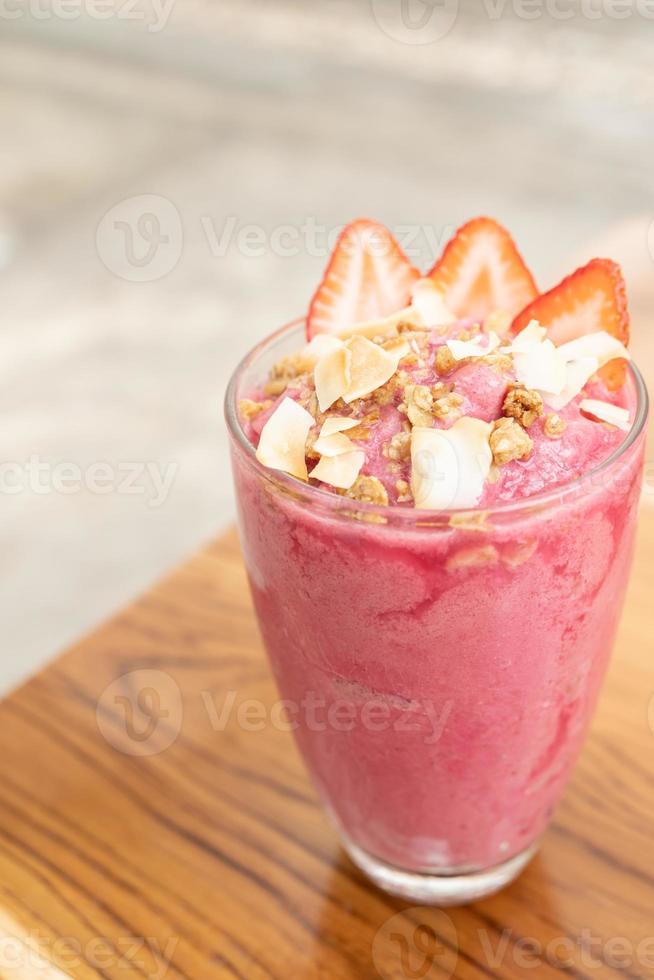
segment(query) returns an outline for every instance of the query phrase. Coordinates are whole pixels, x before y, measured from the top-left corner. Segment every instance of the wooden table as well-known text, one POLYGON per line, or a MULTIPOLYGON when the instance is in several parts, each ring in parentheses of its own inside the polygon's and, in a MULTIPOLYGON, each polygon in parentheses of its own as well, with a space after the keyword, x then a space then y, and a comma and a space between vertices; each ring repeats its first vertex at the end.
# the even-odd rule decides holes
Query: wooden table
POLYGON ((6 699, 0 708, 4 779, 0 802, 0 976, 4 978, 227 978, 301 980, 312 978, 553 977, 654 977, 654 733, 651 576, 654 558, 654 512, 643 511, 636 566, 615 658, 591 735, 576 774, 538 856, 517 883, 499 895, 468 908, 449 910, 412 909, 373 890, 345 857, 321 811, 289 735, 267 711, 277 698, 258 639, 235 534, 229 533, 6 699))

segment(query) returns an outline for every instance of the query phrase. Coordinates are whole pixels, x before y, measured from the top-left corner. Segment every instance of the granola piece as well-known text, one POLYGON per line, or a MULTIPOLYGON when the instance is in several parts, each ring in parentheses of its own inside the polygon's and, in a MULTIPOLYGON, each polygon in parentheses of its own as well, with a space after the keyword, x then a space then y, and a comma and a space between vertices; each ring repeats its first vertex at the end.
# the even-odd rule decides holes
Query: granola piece
POLYGON ((479 336, 481 329, 479 324, 474 324, 470 327, 459 331, 458 340, 467 342, 472 340, 479 336))
POLYGON ((489 528, 487 511, 474 512, 455 514, 450 517, 449 522, 450 526, 462 530, 478 531, 487 532, 489 528))
POLYGON ((320 412, 317 395, 315 391, 311 391, 298 399, 300 405, 314 417, 316 424, 321 426, 326 417, 325 413, 320 412))
POLYGON ((560 438, 567 427, 567 422, 555 413, 546 417, 544 421, 544 432, 547 437, 551 439, 555 439, 560 438))
POLYGON ((435 417, 440 418, 447 418, 452 421, 461 416, 461 412, 460 407, 464 401, 463 397, 453 392, 440 395, 434 400, 432 410, 435 417))
POLYGON ((380 415, 379 408, 374 407, 365 415, 357 420, 357 426, 350 429, 348 433, 349 438, 355 440, 368 440, 371 436, 374 425, 379 421, 380 415))
POLYGON ((533 449, 533 443, 530 437, 514 418, 502 418, 494 422, 489 442, 495 464, 501 466, 514 460, 519 460, 527 458, 533 449))
POLYGON ((275 363, 271 369, 269 376, 270 382, 283 381, 287 383, 301 375, 310 373, 313 370, 314 362, 300 351, 285 356, 275 363))
POLYGON ((280 378, 270 380, 265 384, 264 389, 266 394, 275 398, 279 396, 285 392, 291 379, 287 379, 280 378))
POLYGON ((485 331, 489 333, 494 332, 501 337, 505 337, 507 335, 513 319, 512 315, 508 311, 502 310, 495 310, 488 315, 484 324, 485 331))
POLYGON ((357 479, 352 487, 346 492, 346 496, 357 501, 374 504, 380 506, 387 506, 389 502, 387 491, 383 484, 377 477, 360 475, 357 479))
POLYGON ((501 554, 501 558, 502 562, 512 569, 518 568, 532 557, 536 551, 538 546, 537 540, 530 540, 521 542, 505 547, 501 554))
POLYGON ((408 384, 404 391, 404 404, 406 407, 406 413, 409 420, 413 426, 418 426, 431 427, 432 419, 433 396, 429 386, 418 384, 408 384))
POLYGON ((404 461, 410 459, 411 440, 411 436, 409 432, 404 431, 394 434, 389 443, 385 444, 383 451, 384 455, 389 459, 396 461, 404 461))
POLYGON ((455 571, 459 569, 481 567, 491 564, 495 564, 498 560, 498 553, 494 545, 488 545, 461 549, 453 554, 447 560, 446 565, 447 571, 455 571))
POLYGON ((513 369, 513 360, 511 355, 494 352, 479 359, 479 361, 486 364, 495 370, 499 374, 510 373, 513 369))
POLYGON ((239 413, 243 420, 247 422, 251 422, 259 415, 263 412, 268 410, 273 404, 273 400, 265 400, 260 402, 256 402, 250 399, 245 398, 240 400, 238 405, 239 413))
POLYGON ((453 370, 458 363, 448 346, 445 344, 437 348, 435 360, 436 369, 440 375, 446 374, 453 370))
POLYGON ((538 392, 528 389, 522 385, 516 384, 509 389, 503 404, 504 415, 516 420, 525 428, 529 428, 543 413, 543 400, 538 392))
POLYGON ((379 406, 383 406, 393 404, 395 400, 397 391, 401 386, 396 375, 385 384, 375 390, 372 394, 373 401, 379 406))
POLYGON ((395 486, 398 495, 397 500, 398 503, 413 502, 413 495, 411 491, 410 485, 405 479, 398 479, 395 486))

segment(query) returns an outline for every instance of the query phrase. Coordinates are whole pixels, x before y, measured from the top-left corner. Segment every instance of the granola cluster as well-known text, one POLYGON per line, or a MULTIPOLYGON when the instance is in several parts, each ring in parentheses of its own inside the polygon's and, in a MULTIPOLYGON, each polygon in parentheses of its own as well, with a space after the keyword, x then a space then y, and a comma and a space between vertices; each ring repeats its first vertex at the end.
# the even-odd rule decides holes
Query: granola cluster
POLYGON ((408 384, 404 389, 403 400, 399 406, 399 411, 406 415, 412 426, 431 427, 434 418, 447 418, 452 421, 461 415, 460 407, 463 403, 463 398, 441 383, 430 387, 422 384, 408 384))
POLYGON ((534 390, 530 390, 519 384, 515 384, 510 387, 503 404, 503 415, 514 419, 527 430, 543 413, 543 401, 541 395, 534 390))
POLYGON ((515 419, 504 417, 494 422, 489 441, 494 463, 501 466, 515 460, 522 460, 529 457, 533 448, 533 442, 527 433, 515 419))
POLYGON ((346 491, 346 496, 359 502, 368 503, 380 506, 387 506, 389 502, 388 494, 384 485, 379 479, 373 476, 360 475, 350 489, 346 491))
POLYGON ((544 421, 544 432, 547 437, 551 439, 556 439, 560 438, 567 427, 567 422, 555 413, 546 417, 544 421))
POLYGON ((287 388, 290 382, 303 375, 308 375, 313 367, 313 362, 300 352, 295 352, 282 358, 273 365, 265 389, 266 394, 276 397, 282 394, 287 388))

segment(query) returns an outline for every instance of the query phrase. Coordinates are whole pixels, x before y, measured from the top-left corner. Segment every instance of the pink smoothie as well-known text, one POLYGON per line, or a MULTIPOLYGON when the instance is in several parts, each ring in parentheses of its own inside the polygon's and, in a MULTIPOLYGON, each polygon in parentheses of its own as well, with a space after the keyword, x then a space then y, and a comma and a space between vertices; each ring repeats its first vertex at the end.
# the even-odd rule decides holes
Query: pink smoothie
MULTIPOLYGON (((319 486, 307 486, 262 468, 253 455, 265 415, 243 426, 247 439, 233 441, 233 460, 243 547, 259 622, 282 697, 290 701, 297 739, 314 779, 336 823, 350 840, 373 856, 407 870, 445 872, 497 865, 531 845, 545 828, 577 756, 594 707, 616 631, 631 562, 643 457, 642 434, 600 472, 592 474, 629 436, 589 418, 578 408, 582 395, 559 413, 568 424, 559 439, 546 437, 542 417, 528 429, 534 445, 530 459, 508 462, 487 486, 480 507, 489 513, 469 523, 423 515, 408 504, 379 513, 319 486)), ((466 363, 447 377, 463 400, 460 410, 488 421, 498 418, 512 373, 497 366, 466 363)), ((406 460, 391 466, 383 448, 406 420, 395 401, 390 401, 361 445, 367 451, 364 473, 378 477, 395 503, 398 479, 409 479, 406 460)), ((631 374, 621 392, 610 395, 597 380, 582 396, 613 400, 635 412, 636 396, 631 374)), ((306 399, 309 380, 292 382, 286 394, 306 399)), ((427 366, 417 383, 444 380, 427 366)))

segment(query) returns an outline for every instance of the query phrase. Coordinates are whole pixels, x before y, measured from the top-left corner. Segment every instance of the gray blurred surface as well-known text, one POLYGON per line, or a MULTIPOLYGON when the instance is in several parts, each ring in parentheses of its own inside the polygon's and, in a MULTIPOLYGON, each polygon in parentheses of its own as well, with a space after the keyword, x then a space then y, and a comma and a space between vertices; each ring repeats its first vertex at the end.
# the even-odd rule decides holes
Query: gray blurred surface
POLYGON ((396 227, 412 226, 417 260, 427 263, 457 223, 477 213, 492 213, 511 227, 542 286, 550 285, 575 262, 607 250, 623 261, 630 277, 636 316, 636 349, 650 366, 646 319, 651 308, 654 269, 647 239, 653 215, 654 83, 651 50, 654 22, 638 16, 523 20, 512 6, 462 4, 447 36, 424 45, 398 19, 398 2, 256 3, 223 1, 216 10, 201 2, 172 5, 165 27, 152 31, 156 8, 136 7, 143 20, 121 18, 119 3, 109 19, 23 16, 2 22, 0 45, 0 306, 2 318, 0 459, 15 464, 0 496, 0 569, 5 637, 0 665, 0 686, 11 685, 229 522, 234 513, 220 403, 231 368, 253 342, 303 310, 325 262, 325 233, 310 238, 306 223, 327 230, 363 213, 396 227), (153 507, 156 486, 141 478, 144 494, 122 485, 127 470, 149 463, 175 476, 166 500, 153 507), (168 242, 148 266, 150 223, 130 231, 114 224, 137 216, 154 214, 168 242), (97 462, 108 463, 116 474, 108 493, 73 485, 97 462), (46 467, 38 485, 25 473, 30 458, 46 467), (157 195, 154 204, 120 204, 143 195, 157 195), (59 464, 77 466, 65 483, 59 464), (137 264, 125 261, 130 237, 137 264), (6 490, 20 472, 20 493, 6 490))

